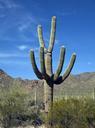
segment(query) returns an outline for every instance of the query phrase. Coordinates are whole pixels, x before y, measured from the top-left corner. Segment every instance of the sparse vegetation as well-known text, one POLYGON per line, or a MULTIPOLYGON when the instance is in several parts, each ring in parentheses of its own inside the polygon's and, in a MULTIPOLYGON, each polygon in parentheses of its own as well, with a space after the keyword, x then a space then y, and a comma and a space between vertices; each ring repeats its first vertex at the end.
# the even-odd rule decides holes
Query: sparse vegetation
POLYGON ((7 128, 8 128, 13 125, 19 125, 23 122, 21 121, 27 121, 28 119, 32 119, 33 115, 33 113, 34 113, 32 108, 31 107, 32 104, 33 106, 33 101, 30 100, 30 92, 22 86, 20 85, 15 84, 12 86, 10 86, 6 88, 2 88, 1 86, 0 91, 0 122, 2 126, 2 127, 7 128), (32 102, 31 103, 31 105, 28 103, 32 102))
MULTIPOLYGON (((53 112, 53 116, 52 120, 50 115, 49 117, 48 115, 48 119, 47 119, 49 123, 52 122, 54 126, 54 128, 87 128, 91 127, 94 128, 95 126, 95 101, 92 99, 69 99, 67 100, 63 99, 59 101, 56 101, 54 104, 52 114, 53 112)), ((49 115, 52 113, 50 111, 49 115)))
MULTIPOLYGON (((84 128, 95 127, 94 125, 95 117, 95 104, 94 99, 91 99, 91 97, 87 97, 85 98, 81 96, 79 99, 62 99, 62 97, 60 98, 56 101, 54 101, 54 108, 52 114, 53 112, 53 121, 49 115, 47 120, 44 120, 44 115, 43 111, 42 113, 38 110, 40 110, 44 107, 41 108, 40 104, 42 101, 43 97, 39 95, 43 91, 42 88, 37 88, 37 105, 35 108, 34 95, 35 88, 34 88, 31 90, 24 85, 24 86, 18 82, 16 80, 12 85, 8 86, 1 86, 0 89, 0 122, 4 128, 8 128, 12 126, 24 125, 34 125, 38 123, 39 120, 40 124, 44 123, 42 122, 48 121, 49 125, 52 122, 54 124, 54 128, 84 128)), ((58 97, 59 95, 56 91, 56 96, 58 97)))

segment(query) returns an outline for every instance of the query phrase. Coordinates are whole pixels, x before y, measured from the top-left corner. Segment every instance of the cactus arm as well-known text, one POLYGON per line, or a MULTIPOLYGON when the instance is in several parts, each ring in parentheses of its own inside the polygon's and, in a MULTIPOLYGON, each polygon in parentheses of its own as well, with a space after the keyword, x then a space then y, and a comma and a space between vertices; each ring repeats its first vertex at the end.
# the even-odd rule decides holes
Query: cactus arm
POLYGON ((51 52, 52 52, 54 45, 55 38, 56 26, 56 17, 54 15, 52 18, 51 26, 51 30, 50 39, 48 51, 51 52))
POLYGON ((65 48, 63 46, 61 49, 60 55, 60 59, 59 64, 57 70, 54 75, 54 81, 57 80, 62 70, 63 64, 64 64, 65 52, 65 48))
POLYGON ((41 73, 42 73, 45 78, 46 76, 46 74, 45 63, 44 50, 44 48, 42 47, 40 47, 40 61, 41 69, 41 73))
POLYGON ((58 77, 58 79, 54 81, 54 84, 58 85, 62 83, 62 76, 58 77))
POLYGON ((48 52, 45 56, 45 62, 46 72, 49 77, 51 77, 53 75, 52 66, 52 54, 48 52))
POLYGON ((45 47, 44 40, 43 40, 42 27, 41 25, 38 25, 38 30, 37 28, 38 33, 39 43, 40 43, 40 47, 45 47))
POLYGON ((30 57, 32 66, 34 71, 36 75, 39 79, 43 79, 42 73, 41 73, 37 67, 35 59, 34 51, 32 49, 30 52, 30 57))
POLYGON ((43 80, 44 79, 48 81, 50 79, 49 76, 48 74, 47 76, 45 64, 45 59, 44 48, 42 47, 40 47, 40 62, 41 68, 41 72, 43 76, 43 80))
POLYGON ((76 58, 76 54, 74 52, 71 58, 70 62, 66 70, 65 71, 65 72, 62 77, 61 75, 55 82, 55 84, 61 84, 69 75, 74 65, 76 58))
POLYGON ((76 55, 77 54, 73 53, 71 58, 70 61, 70 62, 66 70, 65 71, 65 72, 62 77, 62 81, 64 81, 69 75, 74 65, 76 59, 76 55))

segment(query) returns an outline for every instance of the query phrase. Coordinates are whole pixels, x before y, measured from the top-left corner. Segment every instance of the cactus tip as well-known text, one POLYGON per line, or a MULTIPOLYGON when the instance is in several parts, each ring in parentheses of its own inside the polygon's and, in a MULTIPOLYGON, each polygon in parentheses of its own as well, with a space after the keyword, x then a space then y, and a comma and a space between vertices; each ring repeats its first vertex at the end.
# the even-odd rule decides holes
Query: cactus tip
POLYGON ((56 16, 54 16, 51 18, 55 20, 56 18, 56 16))
POLYGON ((30 48, 30 52, 33 52, 35 50, 31 49, 30 48))
POLYGON ((65 48, 64 44, 62 47, 63 48, 65 48))
POLYGON ((38 25, 38 29, 42 27, 41 25, 38 25))
POLYGON ((72 53, 74 54, 72 55, 76 57, 76 53, 72 53))

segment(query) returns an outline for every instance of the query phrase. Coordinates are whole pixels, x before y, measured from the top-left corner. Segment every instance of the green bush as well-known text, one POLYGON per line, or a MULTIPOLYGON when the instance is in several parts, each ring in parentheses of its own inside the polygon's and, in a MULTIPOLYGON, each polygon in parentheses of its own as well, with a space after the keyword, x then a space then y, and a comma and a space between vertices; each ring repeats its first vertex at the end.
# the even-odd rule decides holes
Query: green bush
POLYGON ((26 102, 28 97, 28 93, 29 94, 27 90, 26 92, 26 89, 19 85, 15 85, 11 86, 7 88, 0 88, 0 121, 2 125, 2 127, 7 128, 9 128, 11 126, 11 122, 12 118, 17 117, 15 116, 20 115, 26 113, 27 107, 27 102, 26 102))
POLYGON ((66 100, 65 99, 58 101, 54 102, 52 113, 51 110, 48 116, 48 123, 49 123, 53 122, 52 123, 54 126, 54 128, 89 128, 91 126, 95 127, 95 101, 92 99, 70 99, 66 100), (51 118, 51 112, 53 116, 52 120, 51 118))

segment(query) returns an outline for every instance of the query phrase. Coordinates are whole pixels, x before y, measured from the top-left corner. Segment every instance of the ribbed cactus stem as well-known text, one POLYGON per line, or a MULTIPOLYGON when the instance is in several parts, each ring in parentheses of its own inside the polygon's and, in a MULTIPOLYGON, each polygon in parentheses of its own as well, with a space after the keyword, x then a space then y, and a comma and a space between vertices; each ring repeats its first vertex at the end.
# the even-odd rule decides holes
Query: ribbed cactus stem
POLYGON ((40 47, 40 61, 41 69, 41 73, 44 75, 46 75, 45 63, 44 52, 44 48, 42 47, 40 47))
POLYGON ((76 55, 77 54, 73 53, 71 59, 70 58, 70 62, 62 77, 62 81, 64 81, 69 75, 74 65, 76 59, 76 55))
POLYGON ((53 104, 53 85, 52 87, 47 85, 49 84, 45 81, 44 82, 44 99, 45 107, 45 111, 47 114, 49 110, 49 106, 53 104))
POLYGON ((55 39, 56 27, 56 17, 54 15, 52 18, 51 26, 51 30, 50 39, 48 51, 51 52, 52 52, 54 45, 55 39))
POLYGON ((65 49, 63 45, 61 48, 60 54, 60 58, 59 63, 57 70, 54 75, 54 80, 55 82, 58 78, 62 70, 64 62, 65 56, 65 49))
POLYGON ((47 75, 51 77, 53 75, 52 66, 52 54, 48 52, 45 54, 45 63, 46 71, 47 75))
POLYGON ((39 41, 40 43, 40 47, 45 47, 44 41, 43 38, 42 26, 40 25, 38 25, 38 30, 37 28, 39 41))
POLYGON ((39 79, 43 79, 42 74, 37 67, 35 59, 34 51, 32 49, 30 52, 30 57, 32 66, 34 71, 36 75, 39 79))

